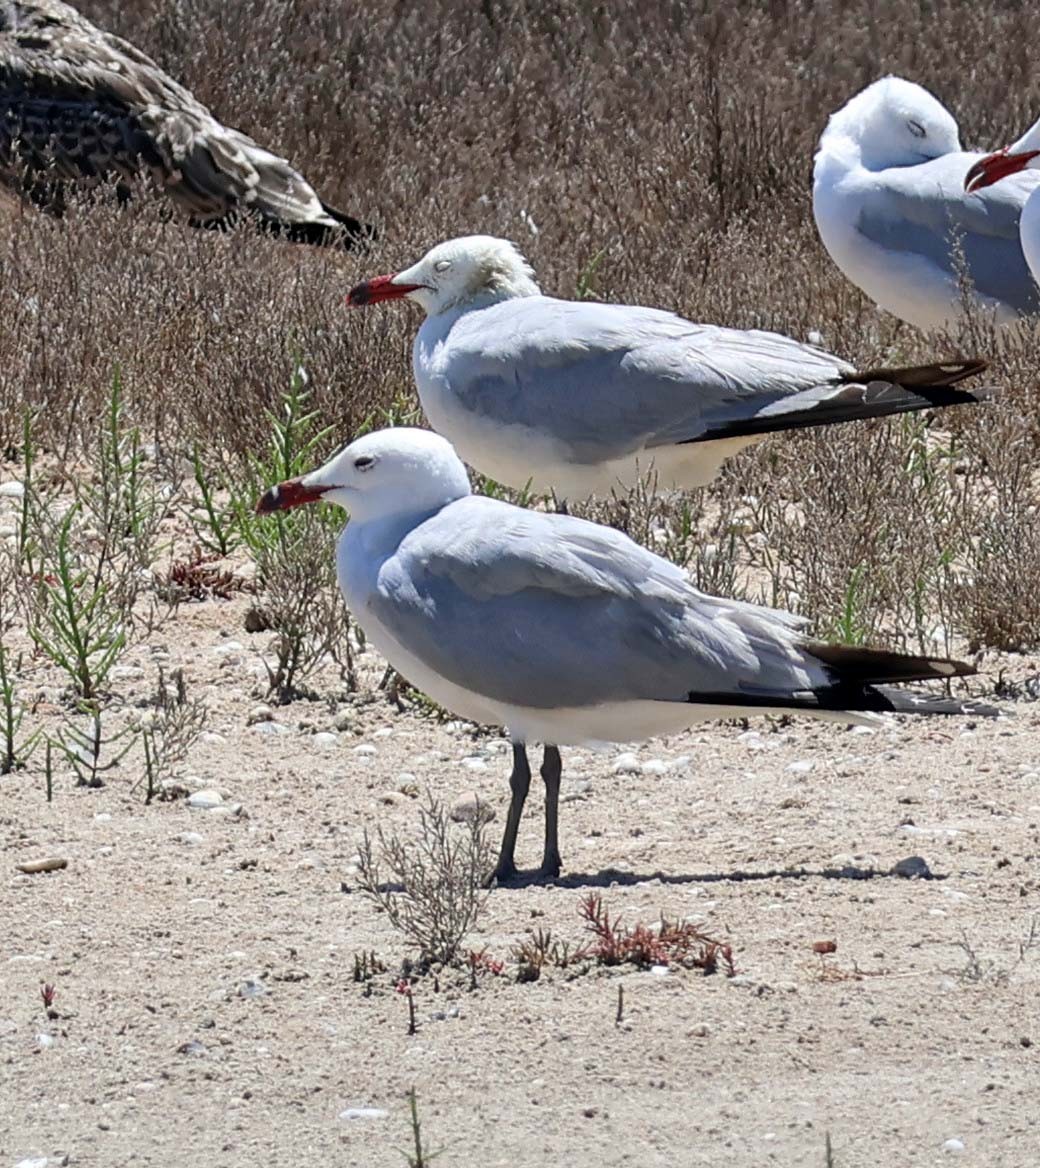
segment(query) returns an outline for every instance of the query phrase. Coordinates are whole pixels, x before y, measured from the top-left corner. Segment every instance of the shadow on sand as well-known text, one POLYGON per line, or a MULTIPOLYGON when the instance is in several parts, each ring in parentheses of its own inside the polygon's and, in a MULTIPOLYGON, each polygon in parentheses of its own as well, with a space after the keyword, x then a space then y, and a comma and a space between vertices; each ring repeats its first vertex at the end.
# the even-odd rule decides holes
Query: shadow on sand
POLYGON ((571 889, 629 886, 655 881, 668 885, 703 884, 758 881, 777 879, 816 879, 858 881, 886 878, 936 880, 945 880, 947 875, 933 873, 923 861, 913 864, 905 860, 889 869, 862 868, 850 865, 837 868, 807 868, 803 867, 752 871, 740 869, 724 872, 708 872, 692 874, 675 874, 658 871, 641 873, 608 868, 595 873, 569 873, 550 881, 538 875, 537 871, 523 872, 501 887, 513 889, 523 888, 542 883, 556 887, 571 889))

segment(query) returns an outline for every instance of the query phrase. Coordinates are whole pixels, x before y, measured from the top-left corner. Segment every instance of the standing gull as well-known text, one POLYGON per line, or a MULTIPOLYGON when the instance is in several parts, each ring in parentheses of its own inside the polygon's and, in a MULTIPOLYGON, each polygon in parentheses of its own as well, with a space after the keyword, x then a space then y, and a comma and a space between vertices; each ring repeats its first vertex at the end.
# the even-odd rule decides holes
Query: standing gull
POLYGON ((886 77, 865 88, 829 118, 815 158, 813 208, 820 239, 841 271, 884 310, 922 329, 937 329, 955 324, 963 312, 962 272, 982 307, 1003 324, 1040 310, 1040 299, 1019 243, 1019 220, 1025 202, 1040 180, 1036 175, 1021 176, 991 192, 965 194, 964 177, 983 154, 962 151, 957 122, 935 97, 922 87, 897 77, 886 77))
POLYGON ((346 602, 374 646, 410 681, 444 707, 476 722, 506 726, 513 743, 512 797, 495 877, 504 881, 515 875, 515 838, 531 778, 526 745, 535 740, 545 744, 541 772, 546 788, 545 841, 540 874, 555 877, 560 869, 557 829, 562 744, 636 740, 682 731, 698 721, 771 713, 799 713, 846 723, 872 721, 883 711, 929 714, 996 713, 985 707, 887 688, 887 684, 968 675, 975 670, 958 662, 812 642, 802 631, 803 621, 785 612, 705 595, 693 587, 683 571, 611 528, 567 516, 535 512, 471 493, 465 469, 447 441, 430 431, 401 428, 367 434, 313 473, 271 487, 256 504, 262 514, 326 499, 351 513, 337 550, 338 579, 346 602))
POLYGON ((297 242, 351 246, 371 236, 371 230, 357 220, 326 205, 294 167, 241 132, 223 125, 191 94, 130 43, 96 28, 72 7, 57 0, 0 0, 0 184, 43 209, 61 213, 68 188, 84 188, 103 179, 117 179, 125 196, 133 179, 149 174, 182 213, 198 226, 223 227, 247 215, 265 230, 297 242))
POLYGON ((661 487, 693 488, 710 482, 726 459, 768 433, 980 400, 986 393, 949 388, 985 366, 974 360, 906 369, 861 371, 837 357, 778 334, 695 324, 669 312, 642 307, 561 300, 542 295, 530 267, 511 242, 474 235, 441 243, 407 271, 366 281, 351 290, 347 303, 357 307, 407 296, 428 314, 413 343, 413 366, 421 403, 433 427, 453 443, 462 457, 481 473, 518 490, 531 485, 571 500, 633 484, 653 470, 661 487))
MULTIPOLYGON (((965 177, 965 189, 973 194, 1011 186, 1027 177, 1035 182, 1040 181, 1040 121, 1037 121, 1024 135, 1011 145, 982 158, 973 165, 965 177), (999 183, 999 188, 991 188, 994 183, 999 183)), ((1040 187, 1035 185, 1022 211, 1020 223, 1020 242, 1034 281, 1040 284, 1040 200, 1035 193, 1040 187)))

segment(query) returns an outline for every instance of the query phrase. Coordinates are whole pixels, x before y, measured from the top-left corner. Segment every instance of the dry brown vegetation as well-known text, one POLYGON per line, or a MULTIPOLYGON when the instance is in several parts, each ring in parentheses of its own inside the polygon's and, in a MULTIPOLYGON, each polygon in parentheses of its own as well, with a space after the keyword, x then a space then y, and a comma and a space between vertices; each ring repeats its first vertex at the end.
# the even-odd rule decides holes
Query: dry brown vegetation
MULTIPOLYGON (((35 438, 66 461, 91 454, 93 426, 119 368, 130 418, 163 450, 176 453, 198 442, 205 467, 237 466, 269 440, 269 417, 299 360, 307 367, 314 406, 332 429, 319 453, 364 425, 411 418, 410 338, 418 322, 410 310, 346 313, 341 296, 359 276, 400 266, 441 238, 478 230, 518 239, 548 291, 670 306, 697 319, 823 336, 824 344, 863 364, 910 361, 958 351, 991 355, 1005 404, 944 419, 954 434, 924 431, 916 419, 773 440, 735 464, 711 496, 686 503, 701 529, 696 541, 674 536, 687 517, 657 503, 664 548, 692 562, 706 585, 737 587, 729 552, 740 553, 742 588, 810 612, 831 635, 1012 648, 1035 642, 1040 606, 1031 583, 1040 564, 1032 475, 1036 438, 1035 329, 997 337, 980 321, 959 337, 927 338, 877 312, 832 266, 815 237, 809 195, 812 148, 828 111, 884 71, 899 71, 931 86, 959 114, 964 141, 996 145, 1018 133, 1040 107, 1040 87, 1028 53, 1029 15, 1013 5, 809 4, 671 5, 552 3, 333 4, 248 0, 232 9, 213 0, 176 3, 83 3, 88 16, 146 49, 225 119, 293 158, 330 202, 381 224, 382 241, 365 257, 316 252, 237 232, 223 237, 165 222, 163 207, 145 199, 126 212, 109 205, 77 207, 63 222, 15 212, 0 238, 0 443, 17 457, 25 407, 36 412, 35 438), (1002 46, 1000 68, 975 62, 981 43, 1002 46), (706 564, 705 541, 726 553, 706 564)), ((625 524, 647 534, 646 509, 625 503, 625 524)))

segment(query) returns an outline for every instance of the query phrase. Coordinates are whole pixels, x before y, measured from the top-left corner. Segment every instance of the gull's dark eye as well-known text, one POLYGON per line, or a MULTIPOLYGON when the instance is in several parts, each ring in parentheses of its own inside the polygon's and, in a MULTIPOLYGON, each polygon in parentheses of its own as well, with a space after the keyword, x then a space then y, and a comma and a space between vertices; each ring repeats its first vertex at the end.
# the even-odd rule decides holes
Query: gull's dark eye
POLYGON ((354 467, 359 470, 364 471, 369 469, 374 465, 376 460, 373 456, 364 455, 357 457, 354 461, 354 467))
POLYGON ((909 120, 907 124, 909 130, 914 136, 922 139, 927 136, 925 128, 918 122, 914 120, 909 120))

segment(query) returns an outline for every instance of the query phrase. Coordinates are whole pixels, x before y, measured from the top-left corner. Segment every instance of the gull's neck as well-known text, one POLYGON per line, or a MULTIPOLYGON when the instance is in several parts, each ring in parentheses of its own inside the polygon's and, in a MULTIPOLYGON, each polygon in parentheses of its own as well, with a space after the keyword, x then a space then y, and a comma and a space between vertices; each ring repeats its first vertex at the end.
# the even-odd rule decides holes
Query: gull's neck
POLYGON ((496 276, 492 286, 483 288, 474 293, 466 293, 453 300, 442 305, 430 316, 441 316, 451 313, 455 315, 488 307, 495 304, 509 300, 541 295, 541 290, 534 279, 521 272, 496 276))

